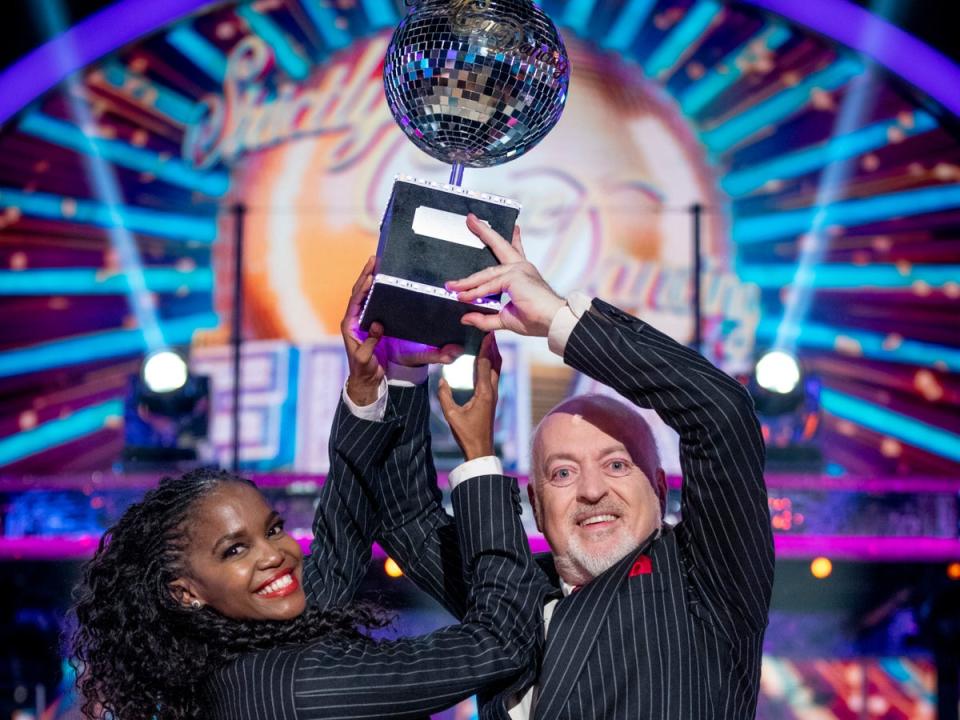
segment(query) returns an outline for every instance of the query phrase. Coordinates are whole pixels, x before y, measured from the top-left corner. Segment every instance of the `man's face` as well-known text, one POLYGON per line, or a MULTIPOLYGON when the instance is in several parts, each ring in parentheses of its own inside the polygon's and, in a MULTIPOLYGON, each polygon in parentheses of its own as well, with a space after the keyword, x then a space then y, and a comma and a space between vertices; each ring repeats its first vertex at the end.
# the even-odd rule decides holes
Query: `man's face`
POLYGON ((174 582, 174 593, 187 605, 194 599, 230 618, 249 620, 290 620, 305 611, 306 599, 302 584, 302 552, 296 540, 284 531, 282 519, 268 504, 258 489, 242 483, 224 483, 198 502, 184 529, 190 539, 186 557, 189 573, 174 582))
MULTIPOLYGON (((580 415, 555 411, 542 422, 536 439, 534 476, 536 488, 531 488, 531 498, 538 526, 551 546, 558 572, 568 584, 582 584, 599 575, 637 547, 661 525, 661 502, 649 479, 626 448, 629 443, 606 432, 580 415)), ((657 486, 662 482, 662 471, 657 471, 657 486)), ((610 427, 614 434, 621 434, 617 429, 610 427)))

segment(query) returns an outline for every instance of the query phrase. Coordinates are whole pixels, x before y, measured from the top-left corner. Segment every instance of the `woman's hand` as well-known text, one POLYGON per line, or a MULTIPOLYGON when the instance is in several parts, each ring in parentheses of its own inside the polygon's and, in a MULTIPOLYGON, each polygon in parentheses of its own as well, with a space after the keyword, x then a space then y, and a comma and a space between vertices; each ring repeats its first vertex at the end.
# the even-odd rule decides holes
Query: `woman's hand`
POLYGON ((438 348, 410 341, 387 337, 377 350, 384 364, 388 362, 396 365, 415 366, 434 364, 450 364, 464 353, 462 346, 451 344, 438 348))
POLYGON ((368 333, 364 334, 359 327, 359 320, 365 299, 372 286, 376 262, 376 257, 370 257, 365 265, 353 287, 348 305, 340 327, 348 360, 349 372, 347 383, 347 393, 352 401, 359 406, 368 405, 376 401, 381 381, 385 373, 384 365, 377 356, 375 350, 383 334, 383 326, 373 322, 368 333))
POLYGON ((494 421, 498 395, 498 384, 501 366, 501 358, 493 333, 488 333, 482 342, 474 366, 474 392, 472 398, 462 406, 458 405, 447 382, 441 377, 438 398, 445 418, 467 461, 494 454, 494 421))
POLYGON ((376 264, 376 257, 370 257, 353 287, 349 303, 340 325, 348 360, 349 372, 347 392, 351 400, 359 406, 369 405, 377 400, 379 388, 388 363, 410 366, 451 363, 464 352, 461 346, 451 344, 438 348, 389 337, 380 342, 385 328, 379 323, 373 322, 367 334, 359 329, 359 320, 366 297, 372 287, 376 264))

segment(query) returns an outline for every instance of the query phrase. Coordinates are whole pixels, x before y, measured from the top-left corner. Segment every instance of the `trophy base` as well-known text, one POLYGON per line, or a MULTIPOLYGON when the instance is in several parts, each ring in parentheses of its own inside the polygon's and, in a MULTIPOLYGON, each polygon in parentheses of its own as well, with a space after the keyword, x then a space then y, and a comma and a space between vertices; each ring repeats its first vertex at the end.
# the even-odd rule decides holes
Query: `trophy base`
POLYGON ((475 312, 494 315, 502 309, 499 302, 485 300, 474 303, 459 302, 454 294, 442 289, 382 274, 377 274, 361 315, 361 328, 367 331, 374 321, 389 329, 390 336, 438 347, 449 344, 461 345, 467 354, 476 354, 484 333, 477 329, 461 324, 461 319, 466 313, 475 312))

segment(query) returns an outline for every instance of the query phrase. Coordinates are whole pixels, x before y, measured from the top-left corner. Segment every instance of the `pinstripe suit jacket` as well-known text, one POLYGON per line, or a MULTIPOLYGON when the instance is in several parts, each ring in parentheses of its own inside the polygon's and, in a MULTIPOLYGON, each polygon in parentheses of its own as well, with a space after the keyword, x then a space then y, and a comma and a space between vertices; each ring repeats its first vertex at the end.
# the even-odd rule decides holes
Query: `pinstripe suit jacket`
MULTIPOLYGON (((459 569, 468 580, 467 610, 459 624, 421 637, 387 642, 330 640, 248 654, 216 671, 206 685, 207 718, 214 720, 291 720, 383 718, 419 718, 450 706, 491 684, 536 665, 542 647, 540 572, 532 559, 520 518, 520 495, 514 480, 492 475, 457 489, 452 499, 458 522, 457 540, 464 562, 459 569)), ((375 449, 388 446, 402 431, 397 421, 343 425, 350 413, 341 408, 335 421, 332 471, 323 487, 314 524, 315 540, 304 567, 304 583, 310 603, 329 608, 350 602, 367 569, 376 520, 356 478, 381 460, 375 449)))
MULTIPOLYGON (((762 645, 773 578, 773 548, 763 475, 764 448, 751 401, 744 389, 698 354, 682 346, 645 323, 597 299, 568 339, 564 359, 570 366, 617 390, 640 407, 652 408, 679 433, 683 475, 682 522, 653 537, 592 582, 559 602, 552 617, 538 683, 540 688, 535 717, 542 720, 611 718, 665 720, 753 718, 756 710, 762 645)), ((465 604, 453 523, 439 510, 426 427, 426 397, 404 406, 410 417, 405 436, 391 451, 371 487, 371 499, 383 514, 381 543, 413 580, 459 616, 465 604)), ((529 683, 529 673, 511 683, 494 684, 482 697, 482 716, 506 718, 505 699, 529 683)), ((548 566, 544 581, 556 586, 556 573, 548 566)))

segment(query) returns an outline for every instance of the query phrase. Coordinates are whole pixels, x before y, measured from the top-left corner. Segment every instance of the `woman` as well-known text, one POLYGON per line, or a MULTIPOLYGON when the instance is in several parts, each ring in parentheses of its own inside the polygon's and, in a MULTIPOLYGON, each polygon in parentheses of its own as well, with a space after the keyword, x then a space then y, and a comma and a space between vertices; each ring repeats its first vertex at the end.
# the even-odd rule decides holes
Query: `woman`
MULTIPOLYGON (((86 717, 125 720, 204 718, 231 720, 421 717, 455 703, 491 683, 504 680, 535 661, 542 636, 535 569, 519 518, 519 494, 512 480, 495 476, 458 486, 452 495, 465 571, 472 583, 469 608, 461 623, 419 638, 377 643, 362 632, 385 624, 381 613, 352 599, 366 568, 376 513, 364 502, 358 473, 376 472, 376 459, 363 449, 380 447, 395 428, 388 422, 370 423, 370 431, 342 451, 332 449, 331 472, 320 494, 311 556, 303 559, 298 543, 284 532, 283 522, 251 482, 221 471, 198 471, 164 481, 130 509, 108 533, 85 570, 77 592, 74 649, 86 717)), ((485 452, 492 453, 492 427, 500 362, 490 335, 478 356, 475 398, 447 416, 461 434, 484 437, 485 452)), ((348 386, 355 401, 375 392, 384 371, 374 355, 381 329, 362 342, 355 334, 355 319, 373 277, 371 261, 356 284, 343 326, 351 372, 348 386)))

